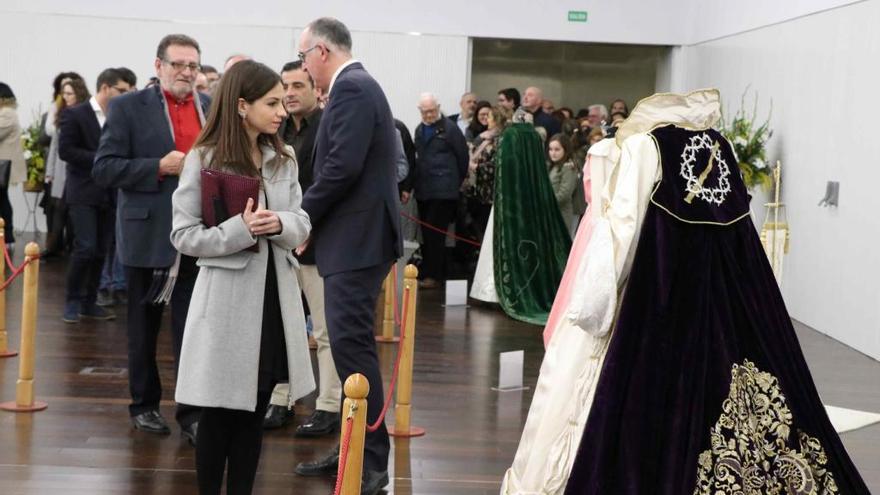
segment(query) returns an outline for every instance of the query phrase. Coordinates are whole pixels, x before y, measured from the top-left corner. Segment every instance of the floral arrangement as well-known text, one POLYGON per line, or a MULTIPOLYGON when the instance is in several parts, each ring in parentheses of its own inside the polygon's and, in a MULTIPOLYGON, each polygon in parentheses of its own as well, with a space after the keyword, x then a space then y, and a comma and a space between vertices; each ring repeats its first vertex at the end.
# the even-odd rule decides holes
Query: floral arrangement
POLYGON ((38 113, 30 126, 25 129, 21 137, 24 157, 26 162, 27 176, 25 187, 32 188, 42 187, 45 177, 46 158, 44 155, 45 151, 40 142, 40 117, 38 113))
POLYGON ((771 188, 773 184, 772 170, 766 158, 766 145, 773 133, 769 126, 772 107, 763 123, 757 124, 756 120, 757 110, 757 94, 751 115, 747 115, 744 109, 748 87, 741 98, 741 107, 729 122, 723 120, 721 132, 731 143, 736 154, 745 185, 750 189, 760 186, 767 190, 771 188))

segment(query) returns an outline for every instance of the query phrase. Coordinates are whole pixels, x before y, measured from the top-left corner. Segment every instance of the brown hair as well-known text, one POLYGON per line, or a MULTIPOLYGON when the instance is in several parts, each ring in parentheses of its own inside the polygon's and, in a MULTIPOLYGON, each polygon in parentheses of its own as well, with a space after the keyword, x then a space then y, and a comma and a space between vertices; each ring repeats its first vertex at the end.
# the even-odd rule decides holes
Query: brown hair
POLYGON ((547 147, 549 151, 549 144, 555 141, 559 143, 563 150, 564 154, 562 159, 558 163, 554 163, 548 156, 548 163, 550 163, 550 166, 560 165, 560 166, 564 164, 571 159, 571 147, 570 142, 566 135, 561 133, 557 133, 550 138, 547 142, 547 147))
MULTIPOLYGON (((72 79, 61 85, 61 93, 63 90, 64 86, 70 86, 76 97, 77 103, 82 103, 88 100, 91 96, 83 80, 81 79, 72 79)), ((61 111, 68 107, 65 100, 59 92, 59 97, 57 103, 57 107, 55 117, 55 125, 57 126, 60 120, 61 111)))
MULTIPOLYGON (((224 73, 215 92, 208 118, 193 148, 200 148, 201 157, 204 162, 208 150, 213 152, 205 168, 230 170, 235 173, 246 176, 259 177, 260 173, 253 161, 251 146, 243 123, 238 111, 238 101, 240 97, 251 104, 263 96, 281 82, 280 75, 266 65, 250 60, 246 60, 237 63, 224 73)), ((257 144, 272 147, 276 152, 276 159, 284 158, 293 159, 279 135, 261 133, 257 139, 257 144)))
POLYGON ((598 126, 590 130, 588 135, 587 142, 588 146, 592 141, 594 137, 598 136, 604 139, 605 135, 605 131, 599 126, 598 126))
POLYGON ((496 128, 503 129, 508 123, 512 117, 513 113, 510 109, 497 104, 491 106, 491 114, 495 123, 496 128))
POLYGON ((165 60, 167 49, 170 45, 187 46, 195 48, 200 56, 201 54, 200 47, 197 41, 191 37, 184 34, 169 34, 162 38, 157 48, 157 59, 165 60))

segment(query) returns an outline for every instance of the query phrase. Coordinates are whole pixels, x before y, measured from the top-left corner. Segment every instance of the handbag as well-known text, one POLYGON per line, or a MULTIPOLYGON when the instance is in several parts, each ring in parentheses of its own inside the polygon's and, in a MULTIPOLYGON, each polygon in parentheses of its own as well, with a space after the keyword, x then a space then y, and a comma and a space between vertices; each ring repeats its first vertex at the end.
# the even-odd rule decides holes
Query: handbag
MULTIPOLYGON (((212 169, 201 169, 201 201, 203 222, 208 228, 217 226, 233 216, 241 214, 247 205, 248 199, 252 199, 256 205, 259 201, 260 179, 239 175, 212 169)), ((247 249, 254 252, 259 252, 259 243, 255 244, 247 249)))

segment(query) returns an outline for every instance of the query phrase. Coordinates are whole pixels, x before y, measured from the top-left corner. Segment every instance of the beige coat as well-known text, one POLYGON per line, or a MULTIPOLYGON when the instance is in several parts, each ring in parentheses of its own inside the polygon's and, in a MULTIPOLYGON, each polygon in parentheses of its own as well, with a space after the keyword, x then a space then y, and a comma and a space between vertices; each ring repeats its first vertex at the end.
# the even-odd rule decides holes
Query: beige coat
POLYGON ((14 185, 26 181, 26 167, 21 140, 22 131, 20 125, 18 115, 14 107, 2 107, 0 110, 0 159, 7 159, 12 161, 10 176, 10 184, 14 185))
POLYGON ((291 402, 311 392, 315 387, 305 328, 305 321, 298 282, 294 270, 299 266, 291 251, 306 239, 311 229, 309 217, 301 208, 301 192, 295 160, 276 161, 273 149, 264 148, 263 176, 269 209, 277 212, 282 224, 282 233, 273 236, 254 238, 239 214, 209 229, 202 223, 201 200, 201 159, 195 150, 187 155, 179 184, 172 197, 173 215, 171 242, 181 253, 198 258, 200 269, 190 304, 183 338, 175 399, 178 403, 254 411, 256 404, 263 302, 270 242, 276 269, 289 368, 291 402), (259 252, 242 251, 259 241, 259 252))

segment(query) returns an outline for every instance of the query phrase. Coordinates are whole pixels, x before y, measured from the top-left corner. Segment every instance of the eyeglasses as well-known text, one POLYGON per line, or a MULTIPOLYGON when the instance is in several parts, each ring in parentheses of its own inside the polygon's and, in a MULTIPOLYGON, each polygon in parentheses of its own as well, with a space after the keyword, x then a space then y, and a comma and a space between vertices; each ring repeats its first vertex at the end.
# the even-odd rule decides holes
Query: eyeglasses
POLYGON ((127 93, 130 89, 131 88, 122 87, 122 88, 115 86, 110 87, 118 92, 118 93, 122 94, 127 93))
POLYGON ((321 47, 329 53, 329 49, 326 48, 319 44, 316 44, 310 48, 297 54, 300 61, 300 62, 304 62, 307 54, 311 51, 319 47, 321 47))
POLYGON ((187 68, 194 72, 198 72, 201 70, 201 66, 196 63, 191 63, 187 64, 187 63, 171 61, 167 60, 163 60, 163 62, 169 65, 176 71, 182 71, 187 68))

